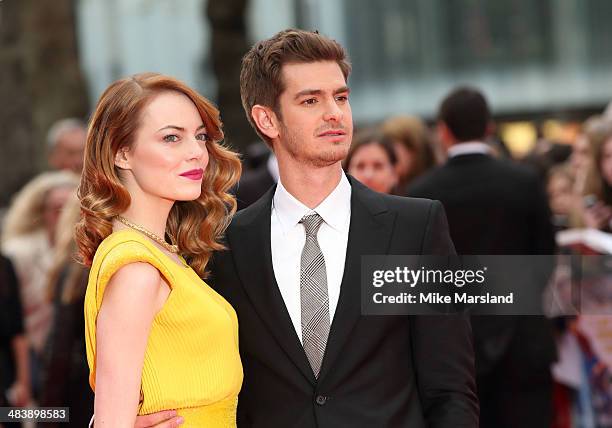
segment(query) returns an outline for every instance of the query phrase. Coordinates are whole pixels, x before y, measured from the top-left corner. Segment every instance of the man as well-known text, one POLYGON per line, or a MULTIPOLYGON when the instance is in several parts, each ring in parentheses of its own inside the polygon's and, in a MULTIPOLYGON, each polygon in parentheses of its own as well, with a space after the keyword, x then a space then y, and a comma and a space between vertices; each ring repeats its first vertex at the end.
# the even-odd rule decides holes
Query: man
MULTIPOLYGON (((492 128, 489 107, 483 95, 477 89, 462 87, 451 92, 443 101, 439 110, 438 132, 450 158, 445 164, 415 181, 408 189, 409 196, 432 198, 442 202, 448 217, 451 237, 459 254, 553 254, 555 245, 547 201, 536 173, 507 161, 498 160, 491 156, 491 149, 484 142, 492 128)), ((557 356, 550 326, 543 317, 512 317, 488 316, 472 318, 475 344, 477 379, 481 411, 480 427, 545 427, 550 425, 552 386, 550 366, 557 356)))
POLYGON ((72 118, 67 118, 55 122, 48 132, 47 136, 48 150, 48 163, 53 169, 60 170, 69 170, 74 172, 79 175, 82 170, 85 144, 86 140, 86 127, 80 120, 72 118))
MULTIPOLYGON (((248 119, 262 138, 270 145, 279 163, 280 182, 256 203, 238 213, 226 233, 228 250, 216 254, 210 282, 233 306, 238 314, 244 381, 238 404, 239 427, 440 427, 478 427, 478 406, 473 378, 473 357, 469 322, 460 316, 407 317, 361 316, 360 283, 361 255, 371 254, 454 254, 442 206, 436 202, 393 197, 376 193, 342 173, 341 162, 348 152, 353 128, 347 83, 350 68, 341 45, 317 33, 288 29, 255 45, 244 57, 241 75, 241 94, 248 119)), ((147 418, 149 425, 164 418, 153 415, 147 418)))

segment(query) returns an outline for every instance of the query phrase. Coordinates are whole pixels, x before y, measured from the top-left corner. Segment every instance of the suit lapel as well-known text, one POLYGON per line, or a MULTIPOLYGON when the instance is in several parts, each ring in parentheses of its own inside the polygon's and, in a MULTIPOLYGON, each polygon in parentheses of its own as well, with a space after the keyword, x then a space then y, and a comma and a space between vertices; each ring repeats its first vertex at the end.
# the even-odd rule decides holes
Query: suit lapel
POLYGON ((382 196, 368 189, 356 180, 349 176, 352 188, 351 203, 351 216, 345 264, 339 299, 330 332, 320 374, 319 380, 323 379, 333 365, 361 314, 361 256, 387 254, 396 214, 388 212, 382 196))
POLYGON ((277 342, 305 377, 314 385, 315 381, 313 373, 289 315, 275 278, 272 263, 270 230, 271 226, 271 208, 272 200, 276 186, 274 186, 250 209, 249 216, 240 220, 227 234, 234 257, 235 264, 243 287, 253 306, 277 342))

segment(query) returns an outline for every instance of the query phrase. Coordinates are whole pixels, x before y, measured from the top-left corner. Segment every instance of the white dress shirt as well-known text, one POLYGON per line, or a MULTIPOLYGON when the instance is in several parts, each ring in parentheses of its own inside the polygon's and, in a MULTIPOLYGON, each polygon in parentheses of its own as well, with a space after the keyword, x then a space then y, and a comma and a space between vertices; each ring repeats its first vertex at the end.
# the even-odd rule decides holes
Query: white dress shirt
POLYGON ((300 293, 300 265, 302 249, 305 243, 305 233, 303 225, 299 223, 303 216, 315 212, 324 220, 317 234, 317 239, 325 260, 329 301, 330 323, 333 319, 339 297, 345 262, 350 220, 351 185, 343 172, 339 184, 319 205, 312 210, 305 206, 287 191, 279 180, 273 199, 271 215, 271 249, 274 274, 281 294, 298 336, 302 342, 300 293))
POLYGON ((455 144, 448 148, 447 154, 449 158, 462 155, 473 154, 491 154, 491 149, 489 145, 483 142, 477 141, 471 141, 455 144))

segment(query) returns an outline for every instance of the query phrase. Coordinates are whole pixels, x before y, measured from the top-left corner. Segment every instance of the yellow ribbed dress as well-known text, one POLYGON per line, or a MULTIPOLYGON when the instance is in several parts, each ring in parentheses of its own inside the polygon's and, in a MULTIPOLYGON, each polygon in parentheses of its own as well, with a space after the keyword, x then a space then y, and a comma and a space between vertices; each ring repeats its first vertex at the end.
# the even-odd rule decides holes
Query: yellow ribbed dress
POLYGON ((186 263, 182 266, 175 262, 143 235, 133 230, 122 230, 113 233, 101 243, 95 255, 90 272, 85 299, 85 326, 87 358, 90 370, 90 384, 95 393, 96 361, 96 320, 100 309, 105 288, 112 275, 122 266, 136 262, 146 262, 156 267, 165 278, 171 289, 170 295, 162 308, 154 318, 147 344, 141 382, 141 403, 138 411, 139 415, 175 408, 185 420, 184 427, 226 428, 236 426, 237 397, 241 387, 243 374, 238 347, 238 326, 236 314, 231 305, 205 283, 197 275, 186 263))

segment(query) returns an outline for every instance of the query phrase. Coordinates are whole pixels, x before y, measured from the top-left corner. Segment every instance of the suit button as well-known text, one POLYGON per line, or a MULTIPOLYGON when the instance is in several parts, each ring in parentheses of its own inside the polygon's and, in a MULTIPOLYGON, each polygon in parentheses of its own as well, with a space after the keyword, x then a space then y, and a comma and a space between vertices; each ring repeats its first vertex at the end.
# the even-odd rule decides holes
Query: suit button
POLYGON ((315 400, 318 405, 322 406, 326 404, 327 398, 327 397, 321 395, 317 395, 315 400))

